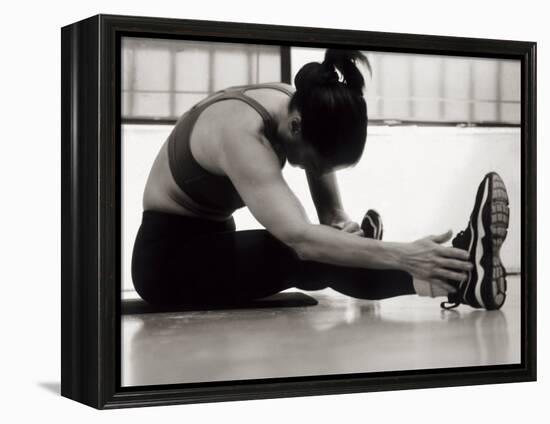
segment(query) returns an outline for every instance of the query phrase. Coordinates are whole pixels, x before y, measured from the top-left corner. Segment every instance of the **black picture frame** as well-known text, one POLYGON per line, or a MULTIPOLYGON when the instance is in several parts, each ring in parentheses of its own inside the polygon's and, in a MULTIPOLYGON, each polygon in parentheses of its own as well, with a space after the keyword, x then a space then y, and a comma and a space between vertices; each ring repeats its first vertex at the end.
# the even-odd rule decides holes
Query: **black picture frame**
POLYGON ((62 318, 61 395, 99 409, 141 406, 348 393, 372 391, 532 381, 536 380, 536 43, 532 42, 451 37, 224 22, 104 15, 98 15, 64 27, 61 31, 62 55, 61 199, 62 247, 61 276, 62 318), (521 60, 521 211, 522 215, 521 232, 521 306, 521 364, 512 365, 288 378, 138 387, 121 387, 120 380, 120 183, 120 41, 122 36, 187 39, 316 47, 352 47, 362 50, 512 59, 521 60))

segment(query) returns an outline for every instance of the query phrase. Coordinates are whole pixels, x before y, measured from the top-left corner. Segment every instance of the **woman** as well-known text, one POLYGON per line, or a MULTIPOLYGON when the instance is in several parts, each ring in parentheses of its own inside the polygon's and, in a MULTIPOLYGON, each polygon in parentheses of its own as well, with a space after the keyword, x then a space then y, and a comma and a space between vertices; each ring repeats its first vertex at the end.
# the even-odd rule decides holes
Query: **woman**
POLYGON ((233 87, 213 94, 193 107, 180 118, 156 157, 144 191, 142 223, 135 242, 132 261, 132 276, 136 290, 150 304, 205 304, 228 303, 268 296, 291 287, 314 290, 330 287, 344 294, 365 299, 379 299, 408 294, 450 297, 472 268, 470 252, 458 248, 441 246, 452 236, 450 232, 409 243, 386 242, 364 237, 358 224, 352 221, 342 208, 334 171, 357 163, 361 157, 366 139, 367 117, 366 103, 363 95, 364 79, 355 62, 369 63, 360 52, 328 49, 323 63, 311 62, 302 67, 295 78, 296 91, 290 85, 279 83, 233 87), (281 170, 286 161, 305 170, 320 223, 312 225, 299 201, 285 182, 281 170), (237 231, 231 213, 245 205, 266 230, 237 231))

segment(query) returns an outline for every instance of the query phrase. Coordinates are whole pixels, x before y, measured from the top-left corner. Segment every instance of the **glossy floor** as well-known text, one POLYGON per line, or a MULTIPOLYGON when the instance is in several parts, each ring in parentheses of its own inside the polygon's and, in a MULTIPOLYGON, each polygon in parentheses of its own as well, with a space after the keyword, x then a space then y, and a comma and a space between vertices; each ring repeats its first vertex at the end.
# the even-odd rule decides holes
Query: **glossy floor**
POLYGON ((358 300, 341 295, 329 289, 307 293, 319 300, 318 306, 305 307, 131 315, 124 316, 122 323, 122 386, 128 386, 313 375, 520 363, 520 277, 511 275, 508 279, 508 299, 500 311, 483 311, 464 306, 452 311, 442 311, 439 306, 440 299, 406 296, 378 301, 358 300))

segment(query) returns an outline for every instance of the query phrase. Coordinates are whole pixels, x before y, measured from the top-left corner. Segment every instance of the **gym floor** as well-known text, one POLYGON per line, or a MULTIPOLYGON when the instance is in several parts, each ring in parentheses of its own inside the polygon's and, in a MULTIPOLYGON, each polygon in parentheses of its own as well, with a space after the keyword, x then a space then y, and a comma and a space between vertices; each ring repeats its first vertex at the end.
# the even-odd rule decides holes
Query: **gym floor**
POLYGON ((123 315, 122 320, 122 385, 127 386, 300 376, 488 365, 520 363, 520 275, 508 276, 508 295, 506 303, 500 311, 476 310, 463 305, 452 311, 440 310, 439 303, 444 298, 424 298, 414 295, 376 301, 360 300, 344 296, 330 289, 306 293, 319 301, 317 306, 123 315))

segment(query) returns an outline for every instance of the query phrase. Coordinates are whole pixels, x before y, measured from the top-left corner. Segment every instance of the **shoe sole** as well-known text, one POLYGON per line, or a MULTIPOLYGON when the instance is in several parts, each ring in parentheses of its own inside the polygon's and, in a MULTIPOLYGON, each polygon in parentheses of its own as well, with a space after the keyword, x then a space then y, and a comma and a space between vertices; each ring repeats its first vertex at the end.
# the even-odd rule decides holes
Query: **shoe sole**
POLYGON ((470 224, 473 235, 469 250, 471 259, 475 266, 466 280, 466 287, 464 291, 463 302, 475 307, 493 310, 501 308, 506 298, 506 271, 500 257, 501 247, 507 235, 509 220, 509 200, 505 185, 500 176, 495 172, 487 174, 479 186, 473 211, 470 220, 470 224))

